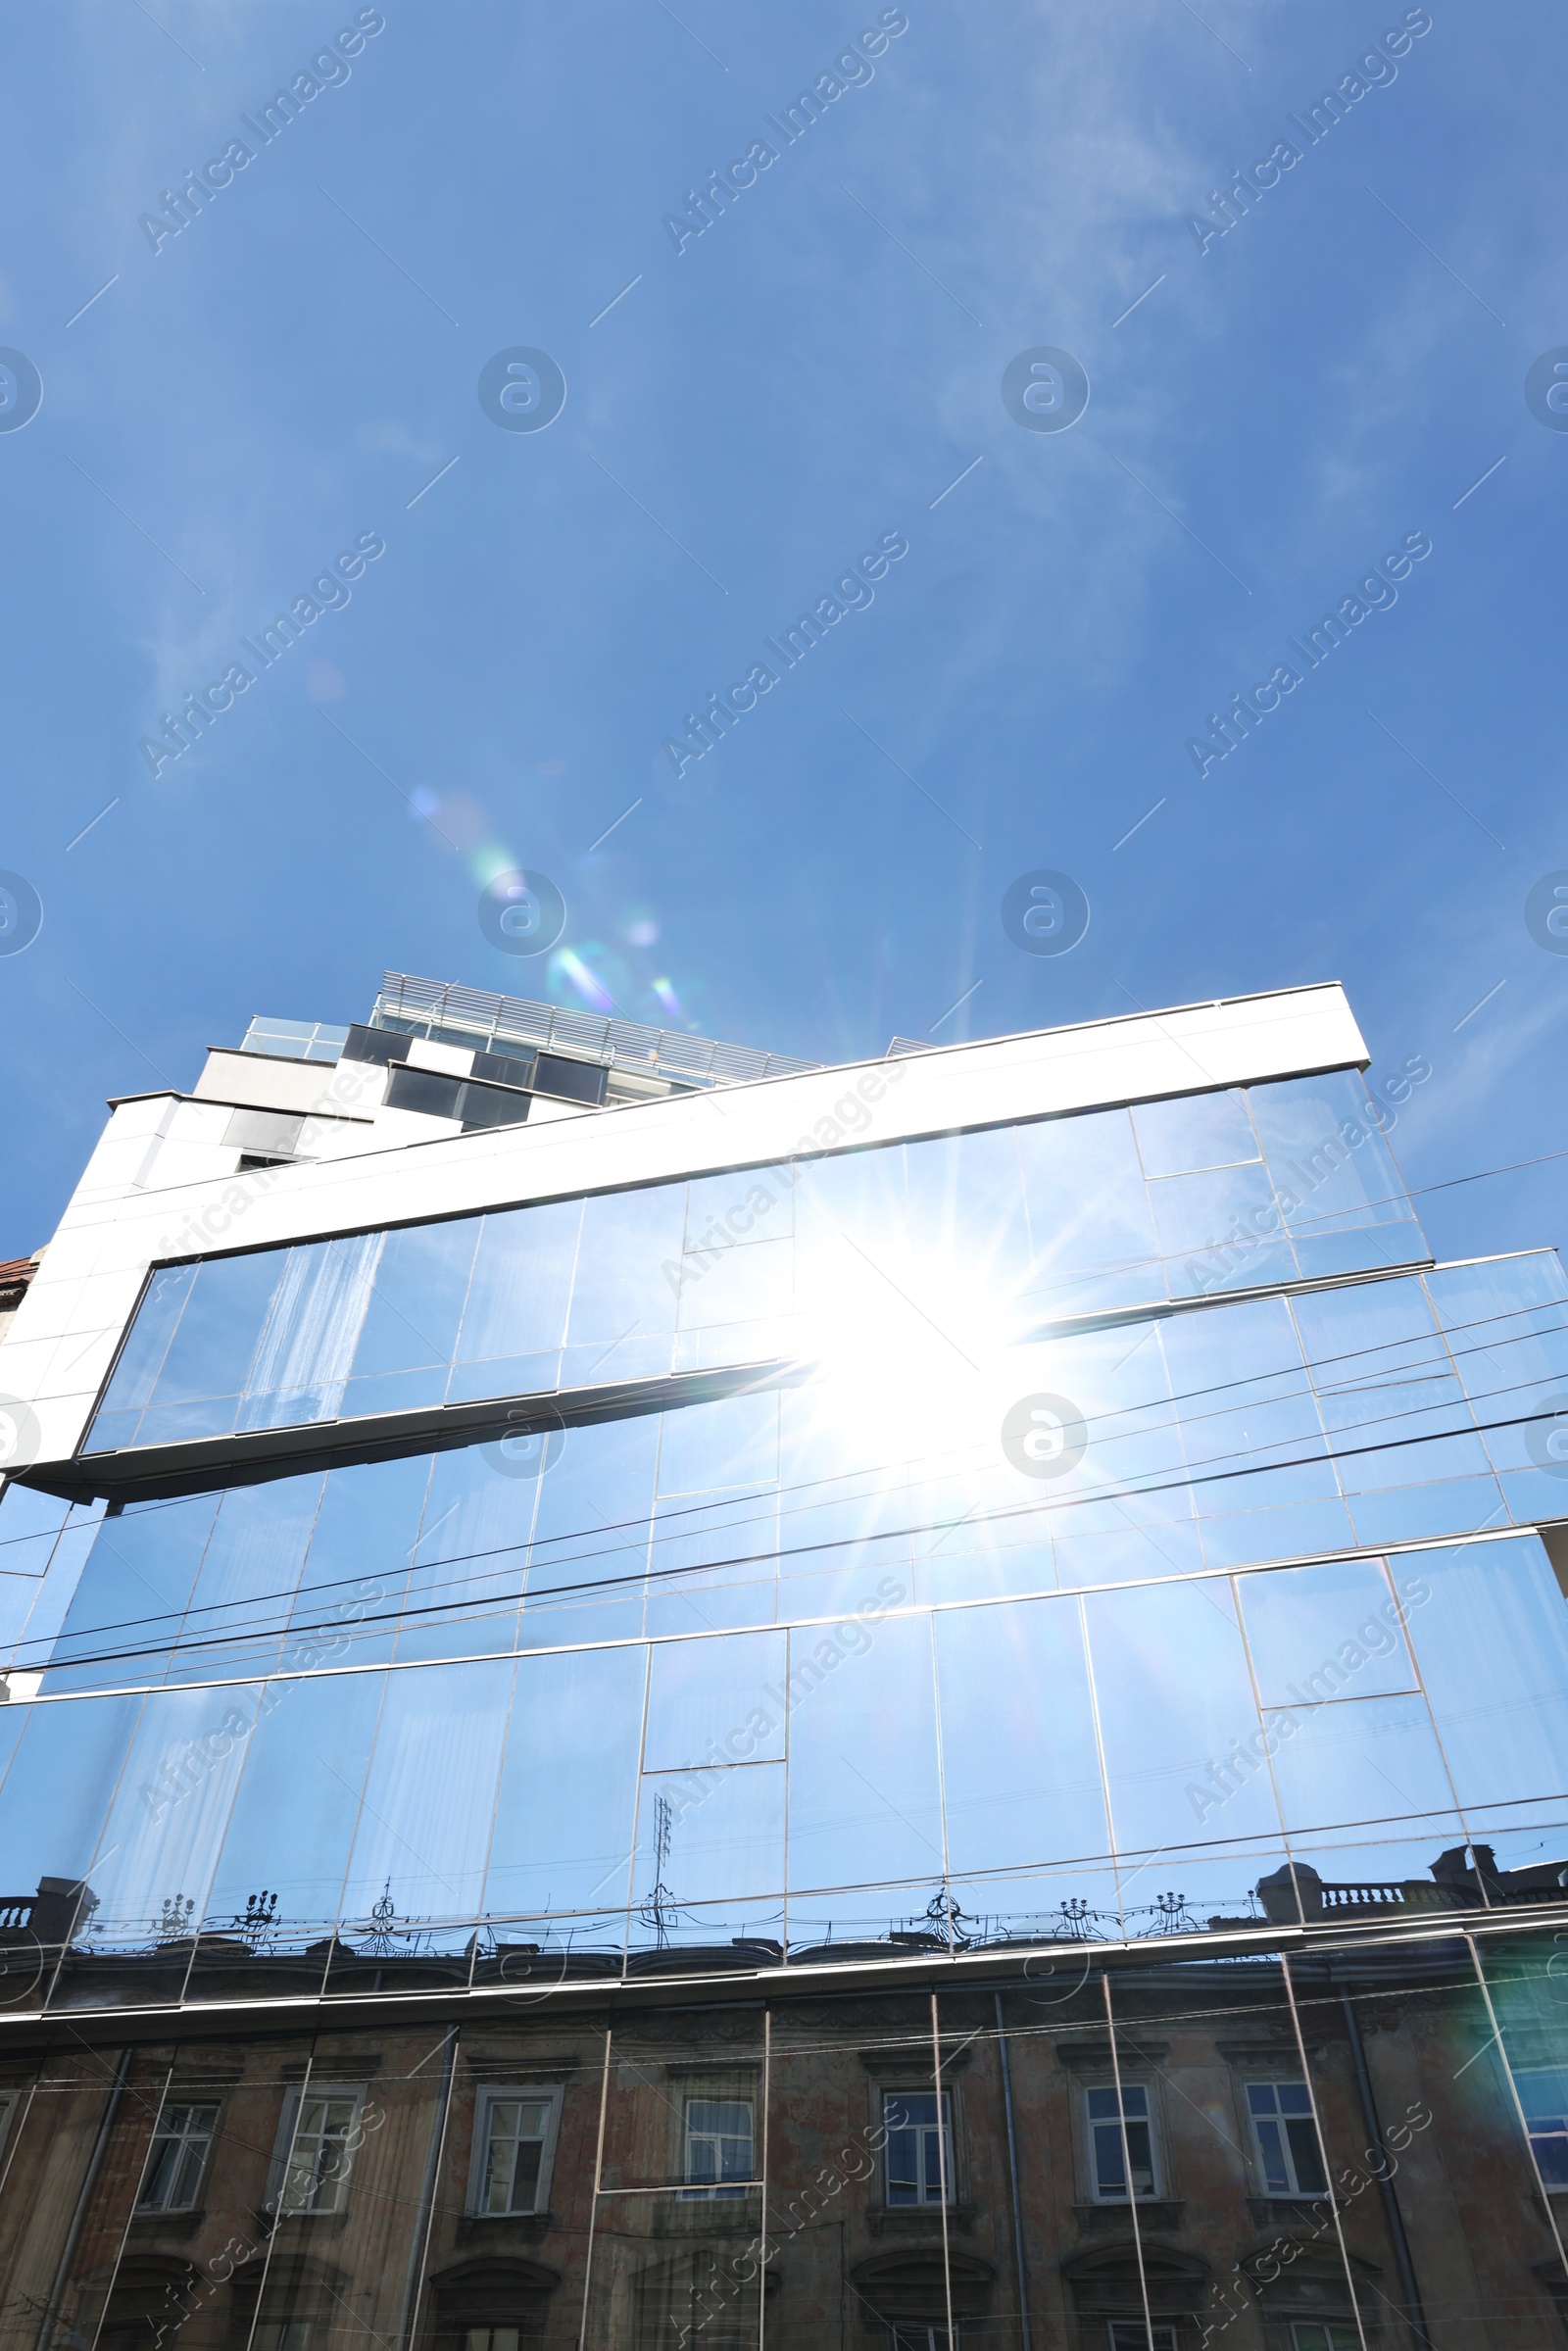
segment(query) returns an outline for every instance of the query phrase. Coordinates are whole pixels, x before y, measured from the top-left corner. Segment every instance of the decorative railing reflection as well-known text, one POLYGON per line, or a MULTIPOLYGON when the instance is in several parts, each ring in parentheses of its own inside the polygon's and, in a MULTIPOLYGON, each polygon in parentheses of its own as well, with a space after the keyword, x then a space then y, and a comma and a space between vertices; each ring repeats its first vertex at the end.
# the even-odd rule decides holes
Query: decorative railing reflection
POLYGON ((731 1906, 683 1902, 667 1884, 668 1838, 654 1845, 652 1890, 629 1908, 564 1917, 462 1918, 399 1911, 391 1876, 365 1916, 286 1916, 275 1889, 258 1889, 231 1915, 199 1919, 197 1898, 178 1889, 163 1896, 153 1915, 114 1916, 84 1882, 45 1878, 34 1894, 0 1896, 0 1976, 15 1973, 18 2001, 43 1982, 34 1968, 24 1986, 6 1952, 52 1950, 61 1961, 54 1999, 114 2000, 110 1971, 129 1972, 124 1994, 133 1998, 136 1971, 151 1968, 167 1998, 172 1970, 183 1972, 193 1997, 204 1981, 262 1997, 282 1979, 344 1992, 542 1984, 678 1972, 695 1976, 1004 1952, 1319 1925, 1334 1927, 1452 1913, 1550 1907, 1568 1903, 1568 1867, 1558 1860, 1503 1871, 1487 1844, 1453 1848, 1437 1856, 1426 1879, 1327 1882, 1306 1863, 1287 1864, 1212 1913, 1176 1887, 1113 1909, 1078 1893, 1034 1912, 968 1912, 949 1884, 910 1916, 808 1916, 798 1906, 751 1904, 742 1920, 731 1906))

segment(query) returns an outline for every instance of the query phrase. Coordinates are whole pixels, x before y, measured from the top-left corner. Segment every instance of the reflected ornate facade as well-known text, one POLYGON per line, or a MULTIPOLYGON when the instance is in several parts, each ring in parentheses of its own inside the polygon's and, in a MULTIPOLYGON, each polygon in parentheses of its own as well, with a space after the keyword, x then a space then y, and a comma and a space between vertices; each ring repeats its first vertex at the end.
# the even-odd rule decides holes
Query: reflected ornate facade
POLYGON ((7 2336, 33 2351, 412 2351, 604 2345, 1307 2351, 1560 2342, 1568 2310, 1568 2024, 1557 1944, 1568 1867, 1564 1274, 1550 1250, 1436 1265, 1388 1139, 1425 1064, 1376 1079, 1342 996, 1317 988, 822 1070, 403 980, 358 1030, 263 1022, 184 1096, 121 1103, 0 1349, 0 1384, 26 1438, 1 1498, 0 2259, 7 2336))

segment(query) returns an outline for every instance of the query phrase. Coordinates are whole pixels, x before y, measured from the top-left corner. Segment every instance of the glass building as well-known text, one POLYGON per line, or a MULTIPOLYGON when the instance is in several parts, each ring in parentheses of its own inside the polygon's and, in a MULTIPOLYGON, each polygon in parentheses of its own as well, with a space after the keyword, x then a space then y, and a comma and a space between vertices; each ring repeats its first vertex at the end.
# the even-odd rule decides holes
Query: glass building
POLYGON ((1427 1063, 1378 1077, 1340 990, 1302 989, 828 1067, 389 974, 364 1026, 262 1020, 193 1089, 121 1101, 0 1344, 0 2307, 28 2351, 321 2351, 738 2344, 1301 2351, 1561 2342, 1568 2314, 1568 1284, 1551 1249, 1435 1264, 1390 1140, 1427 1063))

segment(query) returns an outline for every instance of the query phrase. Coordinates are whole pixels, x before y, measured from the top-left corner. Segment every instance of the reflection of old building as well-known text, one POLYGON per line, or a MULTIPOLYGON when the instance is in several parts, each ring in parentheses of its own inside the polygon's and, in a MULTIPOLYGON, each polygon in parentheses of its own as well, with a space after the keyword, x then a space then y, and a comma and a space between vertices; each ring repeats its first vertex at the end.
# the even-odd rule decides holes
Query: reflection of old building
POLYGON ((1002 1953, 960 1985, 906 1959, 827 1994, 658 1995, 525 2007, 477 1991, 460 2021, 414 2015, 394 1965, 372 2017, 308 2035, 147 2023, 118 2051, 95 2025, 5 2064, 5 2096, 15 2101, 1 2213, 11 2333, 151 2351, 174 2332, 194 2351, 318 2351, 359 2341, 495 2351, 528 2343, 705 2346, 947 2343, 1127 2345, 1266 2344, 1273 2351, 1490 2340, 1534 2347, 1559 2341, 1566 2290, 1555 2215, 1568 2196, 1568 2041, 1547 1931, 1471 1943, 1459 1933, 1312 1940, 1281 1959, 1262 1938, 1229 1939, 1223 1956, 1022 1971, 1002 1953))
POLYGON ((4 1336, 5 1331, 25 1294, 26 1288, 37 1268, 38 1252, 31 1257, 0 1262, 0 1337, 4 1336))
POLYGON ((1312 990, 829 1069, 393 979, 365 1029, 260 1023, 185 1096, 122 1103, 0 1348, 0 1387, 28 1436, 0 1513, 0 2310, 22 2351, 1450 2351, 1560 2343, 1568 2317, 1568 1993, 1559 1982, 1568 1852, 1568 1562, 1557 1409, 1568 1369, 1568 1286, 1549 1252, 1434 1266, 1385 1138, 1422 1067, 1376 1086, 1339 992, 1312 990))

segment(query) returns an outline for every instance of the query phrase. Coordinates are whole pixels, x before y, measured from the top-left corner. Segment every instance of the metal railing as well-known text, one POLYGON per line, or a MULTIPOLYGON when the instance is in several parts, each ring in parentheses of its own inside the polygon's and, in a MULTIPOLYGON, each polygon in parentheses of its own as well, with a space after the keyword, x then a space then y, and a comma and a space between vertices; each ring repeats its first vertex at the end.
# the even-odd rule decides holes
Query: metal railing
POLYGON ((371 1018, 371 1025, 388 1026, 412 1020, 458 1031, 482 1050, 517 1043, 552 1049, 610 1067, 707 1087, 737 1084, 818 1069, 822 1064, 632 1022, 387 971, 371 1018))

